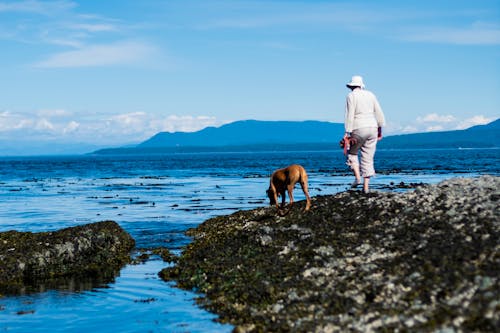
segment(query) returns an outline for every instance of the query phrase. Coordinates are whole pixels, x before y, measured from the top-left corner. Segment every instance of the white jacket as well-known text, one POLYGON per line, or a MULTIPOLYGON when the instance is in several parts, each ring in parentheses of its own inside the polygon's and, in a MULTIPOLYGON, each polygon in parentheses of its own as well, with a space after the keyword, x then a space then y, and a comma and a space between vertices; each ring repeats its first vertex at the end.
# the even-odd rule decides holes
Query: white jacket
POLYGON ((381 127, 385 125, 385 117, 378 101, 375 95, 371 92, 360 88, 356 88, 348 94, 346 99, 345 122, 345 132, 351 132, 356 129, 370 127, 381 127))

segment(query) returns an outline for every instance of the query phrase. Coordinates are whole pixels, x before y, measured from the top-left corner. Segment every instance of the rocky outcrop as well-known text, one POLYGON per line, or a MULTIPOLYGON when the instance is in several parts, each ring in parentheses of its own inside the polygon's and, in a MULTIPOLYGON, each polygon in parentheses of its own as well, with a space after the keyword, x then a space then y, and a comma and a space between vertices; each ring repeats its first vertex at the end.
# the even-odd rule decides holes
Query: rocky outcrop
POLYGON ((311 212, 302 212, 301 202, 285 217, 279 217, 273 208, 262 208, 214 218, 189 231, 195 239, 184 251, 176 266, 164 269, 159 275, 166 280, 176 280, 179 287, 196 290, 204 295, 199 300, 201 305, 220 315, 220 321, 236 324, 236 331, 360 332, 371 331, 494 331, 500 327, 499 275, 500 259, 500 217, 498 201, 500 197, 500 177, 485 176, 472 179, 452 179, 433 186, 428 185, 403 193, 377 192, 366 195, 353 190, 335 195, 314 197, 311 212))
POLYGON ((58 231, 37 233, 10 231, 0 233, 0 290, 5 293, 11 293, 22 292, 41 283, 47 283, 58 278, 75 276, 86 277, 98 277, 102 276, 113 277, 115 272, 124 264, 130 261, 130 250, 134 247, 135 241, 114 221, 104 221, 96 223, 63 229, 58 231))

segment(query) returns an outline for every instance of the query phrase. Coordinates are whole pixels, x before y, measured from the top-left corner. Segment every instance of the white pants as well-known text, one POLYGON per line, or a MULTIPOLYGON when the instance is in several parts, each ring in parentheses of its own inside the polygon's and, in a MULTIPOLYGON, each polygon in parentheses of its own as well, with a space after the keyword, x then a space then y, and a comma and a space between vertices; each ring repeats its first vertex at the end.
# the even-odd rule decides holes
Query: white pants
POLYGON ((361 177, 370 177, 375 175, 374 162, 374 157, 378 140, 378 131, 376 127, 371 127, 367 128, 354 129, 350 136, 357 138, 357 144, 350 147, 347 160, 347 164, 353 169, 355 166, 359 166, 361 177), (360 152, 360 162, 358 158, 358 152, 360 152))

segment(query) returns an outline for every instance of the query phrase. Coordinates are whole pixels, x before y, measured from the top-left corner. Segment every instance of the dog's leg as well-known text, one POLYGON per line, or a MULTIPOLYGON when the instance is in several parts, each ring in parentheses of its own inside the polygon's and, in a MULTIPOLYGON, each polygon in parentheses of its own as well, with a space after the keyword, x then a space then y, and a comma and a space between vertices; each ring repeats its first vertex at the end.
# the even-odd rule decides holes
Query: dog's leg
POLYGON ((287 191, 289 196, 290 204, 293 204, 294 200, 293 194, 294 186, 295 185, 290 184, 288 185, 287 186, 287 191))
POLYGON ((287 188, 288 193, 290 201, 289 206, 285 209, 286 200, 285 199, 285 190, 283 190, 282 197, 283 195, 282 208, 284 210, 279 210, 278 213, 279 216, 283 217, 287 215, 291 211, 293 203, 293 186, 288 185, 287 188))
POLYGON ((308 187, 307 176, 305 176, 300 182, 301 187, 306 197, 306 206, 304 210, 304 211, 308 211, 309 210, 311 205, 311 200, 308 191, 308 187), (304 180, 305 177, 305 182, 304 180))
POLYGON ((274 199, 274 203, 277 209, 279 209, 278 199, 278 195, 276 187, 274 184, 273 179, 273 175, 271 178, 269 190, 267 191, 271 192, 274 199))
POLYGON ((294 188, 294 184, 288 184, 287 186, 287 190, 289 197, 289 201, 290 201, 288 209, 288 211, 290 211, 293 205, 294 201, 293 192, 294 188))
POLYGON ((281 195, 282 199, 281 206, 281 208, 284 208, 286 204, 286 195, 285 190, 283 190, 280 195, 281 195))
POLYGON ((275 190, 274 195, 275 205, 277 209, 281 208, 279 206, 278 200, 278 196, 276 192, 275 190))

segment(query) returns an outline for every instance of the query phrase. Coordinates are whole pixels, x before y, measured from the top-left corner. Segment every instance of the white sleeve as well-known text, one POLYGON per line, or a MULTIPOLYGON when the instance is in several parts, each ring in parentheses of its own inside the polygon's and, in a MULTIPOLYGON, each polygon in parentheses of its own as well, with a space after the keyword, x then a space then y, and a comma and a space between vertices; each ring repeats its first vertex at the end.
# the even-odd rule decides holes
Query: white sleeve
POLYGON ((345 119, 344 123, 346 132, 352 132, 354 124, 355 103, 354 99, 352 95, 353 94, 349 94, 346 99, 345 119))
POLYGON ((377 121, 378 127, 382 127, 385 126, 385 117, 381 107, 376 97, 374 95, 374 106, 375 116, 377 121))

